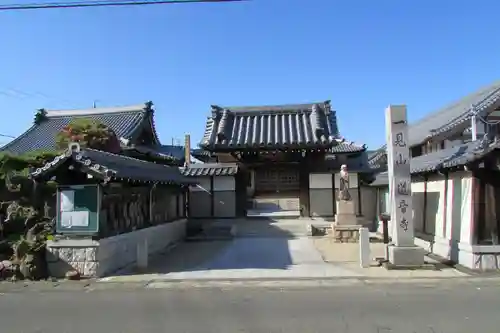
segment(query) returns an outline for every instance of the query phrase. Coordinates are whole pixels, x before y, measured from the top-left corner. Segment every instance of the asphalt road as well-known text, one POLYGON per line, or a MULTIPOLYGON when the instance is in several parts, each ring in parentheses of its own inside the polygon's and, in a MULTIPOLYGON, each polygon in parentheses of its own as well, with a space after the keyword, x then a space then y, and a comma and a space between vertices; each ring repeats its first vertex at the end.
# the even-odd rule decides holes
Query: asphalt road
POLYGON ((318 287, 232 287, 151 289, 137 288, 101 288, 85 291, 79 290, 8 292, 0 293, 0 331, 8 333, 24 332, 119 333, 180 332, 200 333, 271 332, 304 333, 308 332, 401 333, 469 333, 473 332, 498 333, 500 325, 500 289, 497 282, 481 282, 483 283, 449 284, 445 283, 421 285, 413 284, 354 284, 344 283, 340 286, 318 287))

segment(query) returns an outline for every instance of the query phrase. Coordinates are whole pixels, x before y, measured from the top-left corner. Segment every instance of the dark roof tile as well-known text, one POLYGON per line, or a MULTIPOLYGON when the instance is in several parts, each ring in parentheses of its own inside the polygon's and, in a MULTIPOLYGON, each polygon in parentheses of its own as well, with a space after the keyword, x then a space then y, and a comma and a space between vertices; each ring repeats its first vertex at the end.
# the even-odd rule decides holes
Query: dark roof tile
POLYGON ((84 110, 71 110, 47 111, 46 118, 39 124, 34 125, 21 135, 4 146, 0 150, 18 154, 36 150, 55 150, 55 139, 57 134, 74 119, 94 119, 102 123, 112 129, 119 138, 130 139, 145 120, 152 121, 147 103, 138 105, 121 107, 107 108, 100 108, 84 110))
POLYGON ((378 173, 375 175, 375 179, 370 184, 370 186, 386 186, 389 184, 388 173, 389 172, 386 171, 378 173))
POLYGON ((330 147, 336 145, 339 139, 339 135, 337 126, 336 113, 330 109, 330 101, 319 103, 276 106, 248 107, 226 107, 212 106, 212 116, 207 119, 205 134, 199 146, 208 150, 227 149, 235 150, 239 149, 258 148, 309 147, 330 147))
POLYGON ((232 176, 236 175, 239 169, 237 164, 233 163, 201 163, 199 164, 191 164, 186 167, 180 168, 181 173, 185 176, 191 177, 208 176, 232 176))
MULTIPOLYGON (((423 143, 430 138, 440 135, 451 136, 452 134, 464 132, 466 133, 470 132, 470 120, 472 112, 471 106, 474 106, 474 112, 479 112, 480 114, 486 110, 490 110, 492 106, 500 104, 500 80, 488 86, 484 87, 473 93, 441 109, 431 113, 419 120, 409 125, 409 142, 411 147, 416 146, 423 143)), ((376 163, 381 156, 385 154, 386 148, 385 144, 370 157, 370 163, 376 163)))
POLYGON ((154 182, 175 184, 179 185, 192 183, 192 181, 182 176, 177 167, 172 167, 140 160, 133 158, 92 149, 83 149, 78 152, 67 152, 48 163, 43 167, 38 169, 31 173, 31 178, 39 178, 51 174, 67 160, 71 158, 75 162, 82 164, 87 167, 88 173, 93 173, 119 180, 124 179, 145 182, 154 182))
MULTIPOLYGON (((500 142, 497 142, 486 144, 481 140, 476 140, 476 141, 463 144, 450 148, 437 151, 432 153, 419 156, 411 159, 411 173, 416 174, 441 170, 464 165, 479 160, 495 150, 500 148, 500 142)), ((387 171, 377 174, 376 179, 371 185, 375 186, 386 185, 388 184, 387 171)))
POLYGON ((328 152, 333 154, 344 153, 351 153, 364 152, 366 149, 366 145, 358 145, 352 142, 351 143, 347 142, 340 142, 328 150, 328 152))
MULTIPOLYGON (((430 114, 409 126, 409 138, 411 146, 423 143, 429 136, 433 136, 448 131, 452 128, 465 123, 470 117, 472 105, 475 111, 483 111, 500 101, 500 80, 471 94, 451 104, 444 108, 430 114)), ((470 124, 465 125, 470 127, 470 124)))

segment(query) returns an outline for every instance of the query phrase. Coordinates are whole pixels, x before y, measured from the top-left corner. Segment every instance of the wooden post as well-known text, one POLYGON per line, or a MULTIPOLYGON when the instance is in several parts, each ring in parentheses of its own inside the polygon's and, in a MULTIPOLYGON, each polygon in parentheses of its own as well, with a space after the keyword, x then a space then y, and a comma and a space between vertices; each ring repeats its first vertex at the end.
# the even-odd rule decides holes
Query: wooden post
POLYGON ((190 136, 191 135, 187 134, 185 136, 185 165, 187 166, 191 163, 190 156, 191 158, 190 151, 190 136))

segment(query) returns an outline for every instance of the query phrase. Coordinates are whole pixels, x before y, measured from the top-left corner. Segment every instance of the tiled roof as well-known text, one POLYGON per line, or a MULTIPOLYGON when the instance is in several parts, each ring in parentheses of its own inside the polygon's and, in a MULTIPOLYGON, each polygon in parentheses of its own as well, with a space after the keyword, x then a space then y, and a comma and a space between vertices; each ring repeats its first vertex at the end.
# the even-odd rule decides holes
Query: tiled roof
MULTIPOLYGON (((483 111, 492 110, 491 106, 498 106, 500 103, 500 80, 471 94, 459 100, 444 108, 431 113, 420 120, 409 125, 409 142, 411 147, 421 144, 430 138, 440 135, 444 135, 449 137, 453 134, 457 134, 463 132, 467 133, 470 132, 470 120, 472 112, 471 106, 474 106, 474 112, 485 113, 483 111)), ((386 153, 386 145, 382 145, 370 158, 370 163, 375 164, 385 163, 383 160, 379 161, 386 153)))
POLYGON ((478 160, 499 147, 498 143, 487 144, 483 145, 483 140, 476 140, 476 141, 441 150, 428 154, 422 155, 412 159, 411 166, 411 173, 417 173, 426 172, 449 168, 462 165, 478 160))
POLYGON ((196 148, 197 149, 192 149, 192 155, 195 156, 208 156, 206 157, 212 156, 212 152, 209 151, 204 149, 196 148))
MULTIPOLYGON (((465 165, 471 162, 481 159, 491 152, 500 148, 500 142, 496 142, 488 144, 483 142, 482 140, 476 140, 476 141, 437 151, 432 153, 419 156, 411 159, 411 173, 414 174, 429 172, 465 165)), ((386 185, 388 184, 387 172, 382 172, 377 175, 375 180, 371 185, 375 186, 386 185)))
POLYGON ((363 173, 373 173, 374 171, 370 166, 368 162, 367 153, 363 152, 356 156, 350 156, 346 159, 339 160, 335 159, 330 159, 329 156, 326 156, 326 165, 328 169, 337 172, 340 170, 341 165, 346 164, 349 171, 363 173))
POLYGON ((70 110, 46 111, 46 119, 42 120, 39 124, 35 124, 25 132, 15 139, 1 148, 0 150, 18 154, 36 150, 55 150, 55 139, 57 134, 74 119, 94 119, 102 123, 110 128, 114 131, 118 138, 131 139, 144 122, 148 121, 153 129, 153 135, 157 138, 153 122, 151 104, 146 103, 144 104, 121 107, 103 108, 99 108, 84 110, 70 110))
POLYGON ((386 150, 388 146, 384 145, 382 147, 368 155, 368 159, 369 163, 372 168, 381 168, 386 166, 387 162, 387 154, 386 150))
POLYGON ((497 105, 500 101, 500 80, 471 94, 461 99, 442 109, 432 113, 420 120, 414 123, 409 125, 409 135, 410 147, 422 143, 430 136, 434 136, 449 131, 454 128, 459 132, 463 131, 470 126, 469 122, 471 113, 471 106, 474 106, 474 111, 479 112, 487 110, 493 105, 497 105))
POLYGON ((381 172, 375 175, 375 179, 370 184, 370 186, 386 186, 389 184, 388 173, 386 170, 385 172, 381 172))
POLYGON ((290 147, 305 148, 309 147, 313 148, 318 146, 326 148, 334 146, 339 141, 339 136, 335 111, 331 110, 329 101, 318 103, 291 105, 252 107, 226 107, 212 106, 212 116, 207 119, 205 133, 200 146, 208 150, 227 149, 233 150, 253 148, 261 149, 290 147))
POLYGON ((234 176, 239 171, 237 164, 233 163, 210 163, 205 164, 202 163, 198 164, 190 164, 188 167, 180 168, 181 172, 184 176, 194 177, 201 176, 234 176))
MULTIPOLYGON (((160 157, 169 158, 179 161, 184 161, 185 157, 185 147, 177 145, 163 145, 147 146, 135 145, 127 148, 125 148, 131 150, 135 150, 140 153, 145 154, 152 154, 156 155, 160 157)), ((197 160, 192 156, 195 154, 191 153, 191 160, 197 160)))
POLYGON ((80 151, 69 151, 57 157, 51 162, 47 163, 44 167, 38 169, 31 173, 31 178, 39 178, 49 175, 69 159, 84 166, 84 170, 90 174, 100 176, 106 180, 131 180, 143 182, 154 182, 180 185, 193 183, 192 181, 181 175, 177 167, 172 167, 140 160, 133 158, 92 149, 83 149, 80 151))
POLYGON ((351 153, 364 152, 366 149, 366 145, 358 145, 353 142, 340 142, 328 150, 328 152, 333 154, 344 153, 351 153))

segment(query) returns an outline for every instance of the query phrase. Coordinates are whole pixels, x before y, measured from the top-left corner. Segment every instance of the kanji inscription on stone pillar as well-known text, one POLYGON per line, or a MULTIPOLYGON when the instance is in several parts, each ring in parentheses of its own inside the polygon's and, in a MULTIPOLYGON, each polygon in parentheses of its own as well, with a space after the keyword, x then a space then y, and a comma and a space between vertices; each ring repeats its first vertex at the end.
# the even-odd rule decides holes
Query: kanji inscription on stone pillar
POLYGON ((406 106, 391 106, 386 109, 386 123, 387 145, 389 184, 389 190, 391 206, 391 221, 393 236, 392 234, 393 241, 396 246, 414 246, 414 233, 412 213, 413 212, 411 188, 410 159, 410 154, 408 136, 407 113, 406 106))

